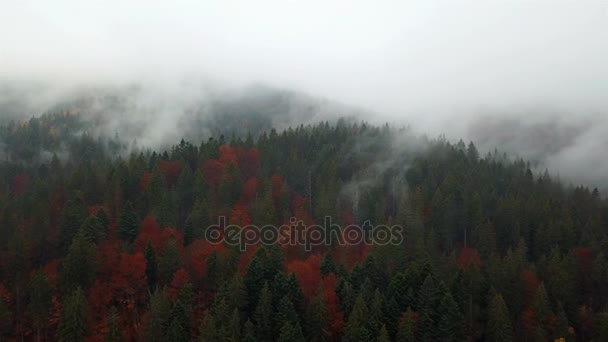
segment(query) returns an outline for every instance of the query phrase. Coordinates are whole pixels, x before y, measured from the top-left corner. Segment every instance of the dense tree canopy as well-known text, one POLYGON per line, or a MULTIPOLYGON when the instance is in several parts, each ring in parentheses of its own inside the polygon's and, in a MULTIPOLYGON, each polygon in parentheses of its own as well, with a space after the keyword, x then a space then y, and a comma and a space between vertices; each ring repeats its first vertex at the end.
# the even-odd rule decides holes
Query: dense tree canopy
POLYGON ((118 140, 74 134, 84 125, 69 114, 49 114, 23 123, 3 125, 0 136, 10 153, 0 164, 0 337, 45 340, 129 340, 336 341, 504 341, 527 340, 603 341, 608 335, 608 202, 594 189, 566 186, 546 172, 539 175, 529 163, 494 152, 482 156, 474 145, 414 137, 409 131, 342 121, 230 137, 218 136, 196 144, 183 141, 165 151, 129 150, 118 140), (214 244, 207 240, 210 227, 223 216, 228 224, 289 224, 291 216, 308 224, 324 224, 327 218, 340 227, 367 222, 404 226, 405 239, 400 245, 315 245, 308 251, 301 245, 250 245, 245 251, 226 243, 214 244), (51 152, 48 158, 39 156, 40 149, 51 152))

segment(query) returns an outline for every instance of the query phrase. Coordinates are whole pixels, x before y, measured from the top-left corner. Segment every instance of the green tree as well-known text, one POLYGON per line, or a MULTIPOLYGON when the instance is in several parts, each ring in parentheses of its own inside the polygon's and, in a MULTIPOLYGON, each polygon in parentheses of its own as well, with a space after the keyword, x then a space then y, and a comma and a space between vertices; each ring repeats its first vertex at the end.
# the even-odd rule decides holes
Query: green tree
POLYGON ((403 315, 400 321, 399 320, 399 325, 396 337, 396 341, 403 342, 411 342, 416 341, 416 322, 415 313, 409 308, 403 315))
POLYGON ((382 328, 381 328, 377 338, 376 337, 376 342, 390 342, 390 338, 386 325, 382 325, 382 328))
POLYGON ((437 310, 440 314, 440 318, 437 326, 438 334, 441 341, 462 341, 463 337, 464 317, 457 304, 450 293, 446 292, 440 302, 437 310))
POLYGON ((159 261, 158 266, 159 284, 166 284, 170 283, 173 278, 174 273, 179 269, 180 265, 180 252, 178 248, 177 243, 174 239, 170 239, 167 243, 164 249, 164 252, 159 261))
POLYGON ((299 323, 294 323, 286 322, 281 329, 279 336, 277 340, 279 342, 302 342, 306 341, 303 335, 302 330, 299 323))
POLYGON ((36 333, 36 340, 39 341, 44 337, 44 332, 48 325, 49 311, 52 304, 52 289, 50 283, 42 270, 40 270, 35 272, 30 281, 29 288, 29 300, 28 313, 36 333))
POLYGON ((120 326, 118 310, 113 306, 110 310, 110 314, 107 321, 107 327, 108 331, 106 333, 104 338, 105 342, 120 342, 124 341, 124 339, 120 326))
POLYGON ((272 295, 269 288, 268 282, 265 282, 263 287, 259 294, 258 301, 254 314, 254 318, 256 322, 257 333, 258 337, 262 340, 272 340, 272 326, 273 328, 272 319, 273 310, 272 307, 272 295))
POLYGON ((66 297, 66 298, 61 309, 61 316, 58 328, 58 335, 59 341, 73 342, 80 341, 84 341, 90 332, 88 323, 87 322, 87 301, 83 291, 80 287, 78 287, 66 297))
POLYGON ((155 249, 150 240, 148 240, 146 246, 144 254, 146 261, 146 267, 145 271, 148 284, 150 289, 155 289, 158 281, 158 266, 157 262, 155 249))
POLYGON ((486 329, 486 337, 488 341, 499 342, 509 342, 514 340, 513 330, 508 309, 506 304, 501 294, 495 294, 491 299, 488 308, 488 319, 486 329))
POLYGON ((118 228, 118 234, 121 240, 128 243, 132 243, 137 236, 139 229, 139 225, 137 216, 135 211, 131 202, 127 202, 123 208, 120 214, 118 228))
POLYGON ((156 288, 150 298, 149 318, 145 330, 145 337, 147 341, 165 341, 165 334, 170 323, 171 316, 171 303, 164 288, 156 288))
POLYGON ((369 311, 362 296, 360 294, 355 301, 353 308, 348 318, 344 332, 344 341, 353 342, 368 341, 372 339, 372 336, 368 326, 369 311))
POLYGON ((95 279, 96 252, 94 244, 86 239, 82 233, 79 233, 74 239, 68 251, 67 255, 60 265, 59 274, 62 289, 68 293, 78 287, 87 288, 91 286, 95 279))

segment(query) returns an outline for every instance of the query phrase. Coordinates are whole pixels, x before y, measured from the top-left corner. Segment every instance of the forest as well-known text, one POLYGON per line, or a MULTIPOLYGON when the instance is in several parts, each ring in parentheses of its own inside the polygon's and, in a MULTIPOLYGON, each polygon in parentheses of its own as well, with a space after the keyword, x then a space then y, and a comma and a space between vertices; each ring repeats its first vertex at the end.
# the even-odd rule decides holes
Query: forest
POLYGON ((481 154, 473 143, 414 135, 409 129, 343 119, 274 129, 250 119, 247 123, 234 122, 239 134, 216 131, 202 142, 186 138, 166 148, 134 148, 127 137, 89 134, 95 122, 81 120, 79 115, 61 108, 28 120, 5 122, 0 128, 0 340, 15 341, 379 341, 608 341, 608 201, 596 188, 565 183, 550 170, 540 170, 524 160, 496 151, 481 154), (308 224, 322 223, 327 215, 342 226, 364 223, 402 225, 405 238, 400 245, 315 246, 310 252, 297 245, 255 245, 243 251, 230 245, 206 242, 205 230, 223 216, 234 225, 282 225, 294 217, 308 224))

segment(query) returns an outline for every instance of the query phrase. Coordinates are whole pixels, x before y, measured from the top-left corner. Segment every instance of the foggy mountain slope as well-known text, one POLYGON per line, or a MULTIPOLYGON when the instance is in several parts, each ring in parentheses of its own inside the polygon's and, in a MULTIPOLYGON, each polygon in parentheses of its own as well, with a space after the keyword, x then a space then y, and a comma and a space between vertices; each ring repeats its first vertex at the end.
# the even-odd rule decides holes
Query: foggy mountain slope
MULTIPOLYGON (((92 138, 114 139, 127 146, 142 148, 165 148, 182 139, 198 143, 212 136, 226 135, 228 139, 233 136, 244 138, 249 134, 254 136, 275 129, 280 130, 305 124, 327 121, 334 122, 339 118, 354 118, 363 116, 362 110, 295 91, 278 89, 258 84, 240 88, 226 89, 206 87, 199 84, 185 84, 179 83, 160 86, 156 84, 112 86, 87 86, 59 89, 36 84, 16 85, 5 83, 4 90, 0 104, 0 123, 13 127, 3 130, 2 140, 6 145, 7 150, 18 151, 20 142, 11 141, 9 135, 11 129, 32 129, 32 123, 45 121, 51 136, 63 135, 75 138, 85 133, 92 138)), ((40 149, 56 153, 59 147, 46 144, 43 138, 40 149)))
MULTIPOLYGON (((250 134, 256 136, 261 133, 325 121, 335 122, 339 117, 357 121, 372 117, 369 111, 292 90, 274 88, 260 83, 238 88, 221 88, 202 83, 186 82, 69 87, 54 87, 46 84, 3 82, 0 100, 0 122, 7 123, 13 120, 27 120, 41 116, 61 121, 64 115, 72 122, 64 134, 74 140, 84 132, 94 138, 114 140, 123 145, 123 149, 168 147, 181 139, 193 142, 199 142, 212 136, 225 135, 228 140, 232 135, 243 138, 250 134)), ((432 131, 445 134, 453 141, 460 139, 474 142, 482 154, 496 150, 530 161, 535 169, 540 172, 547 168, 551 174, 559 175, 565 183, 582 183, 600 188, 604 193, 608 187, 608 161, 594 153, 608 147, 608 140, 603 132, 608 129, 608 120, 600 115, 579 116, 575 119, 560 113, 552 113, 538 109, 525 115, 515 112, 488 112, 466 118, 459 123, 463 128, 438 121, 432 131)), ((5 130, 2 137, 4 152, 21 153, 23 142, 11 141, 5 130)), ((43 140, 39 141, 41 152, 52 153, 65 152, 66 145, 43 140)), ((401 120, 397 124, 409 126, 418 134, 432 133, 423 131, 414 116, 407 121, 401 120)), ((32 157, 37 152, 29 151, 23 154, 32 157)))
POLYGON ((551 174, 559 175, 564 183, 582 183, 596 186, 605 193, 608 189, 608 161, 603 156, 608 148, 608 137, 605 133, 608 129, 608 117, 601 115, 566 115, 558 113, 549 114, 541 111, 526 116, 518 114, 504 115, 490 115, 482 116, 468 123, 465 135, 475 143, 482 152, 497 150, 515 157, 520 157, 531 162, 533 167, 539 172, 548 169, 551 174))

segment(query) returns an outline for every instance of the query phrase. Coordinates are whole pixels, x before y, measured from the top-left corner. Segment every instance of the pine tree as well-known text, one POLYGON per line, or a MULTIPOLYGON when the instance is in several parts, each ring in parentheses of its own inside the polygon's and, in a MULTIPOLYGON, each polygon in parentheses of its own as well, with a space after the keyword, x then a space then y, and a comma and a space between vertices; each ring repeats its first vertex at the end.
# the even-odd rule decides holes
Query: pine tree
POLYGON ((280 301, 278 305, 276 314, 274 317, 277 334, 285 323, 295 324, 299 322, 299 319, 289 295, 285 295, 280 301))
POLYGON ((382 325, 382 328, 381 328, 377 338, 376 337, 376 342, 390 342, 390 339, 388 331, 386 327, 386 325, 382 325))
POLYGON ((147 341, 165 341, 165 334, 170 323, 171 305, 170 301, 164 288, 157 288, 152 294, 150 298, 150 305, 149 316, 145 331, 145 337, 147 341))
POLYGON ((398 329, 396 337, 396 341, 403 342, 411 342, 416 341, 416 322, 415 315, 409 308, 403 315, 399 323, 398 329))
POLYGON ((81 227, 81 230, 87 240, 93 243, 98 243, 107 237, 107 231, 105 231, 102 221, 96 216, 90 216, 85 219, 81 227))
POLYGON ((418 294, 417 303, 417 307, 421 315, 419 328, 417 330, 418 334, 417 339, 421 341, 433 341, 438 333, 435 328, 438 323, 438 315, 437 311, 438 297, 439 295, 438 290, 432 277, 429 274, 424 281, 418 294))
POLYGON ((335 263, 331 252, 327 252, 324 257, 320 266, 320 270, 322 275, 325 276, 331 273, 336 273, 337 271, 335 263))
POLYGON ((369 341, 372 337, 371 333, 368 327, 368 318, 369 313, 363 297, 359 295, 356 300, 347 322, 344 333, 344 341, 349 342, 369 341))
POLYGON ((257 336, 262 340, 272 340, 272 312, 273 314, 272 305, 272 295, 270 292, 268 282, 265 282, 263 287, 258 297, 258 303, 255 310, 254 314, 254 318, 256 322, 257 336))
POLYGON ((218 255, 216 251, 213 251, 206 261, 206 282, 204 283, 208 285, 209 290, 214 291, 217 289, 218 285, 221 281, 221 267, 219 263, 218 255))
POLYGON ((438 335, 442 341, 461 341, 463 337, 464 317, 457 304, 450 293, 446 292, 440 302, 438 307, 438 311, 440 314, 440 319, 437 327, 438 331, 438 335))
POLYGON ((44 337, 44 331, 48 325, 49 310, 50 310, 52 303, 52 289, 50 283, 42 270, 39 270, 33 275, 29 285, 29 300, 28 313, 36 333, 36 340, 38 341, 44 337))
POLYGON ((138 222, 137 216, 131 202, 127 202, 123 208, 120 214, 118 228, 118 234, 121 240, 128 243, 132 243, 135 239, 139 231, 138 222))
POLYGON ((255 336, 255 327, 253 323, 248 319, 245 323, 243 327, 243 330, 241 342, 257 342, 258 340, 255 336))
POLYGON ((110 223, 111 223, 104 209, 100 208, 95 215, 97 219, 101 222, 102 230, 106 233, 106 237, 109 230, 110 223))
POLYGON ((507 306, 501 294, 495 294, 490 301, 488 308, 488 320, 486 330, 486 337, 488 341, 499 342, 509 342, 514 340, 513 330, 507 306))
POLYGON ((117 309, 113 306, 110 310, 110 314, 108 318, 107 325, 108 330, 104 338, 105 342, 120 342, 125 341, 119 324, 119 315, 117 309))
POLYGON ((61 316, 58 328, 58 335, 59 341, 71 342, 84 341, 90 332, 87 320, 87 302, 84 293, 79 286, 77 289, 70 293, 64 301, 61 311, 61 316))
POLYGON ((328 323, 328 314, 326 304, 326 299, 323 291, 320 291, 311 301, 308 305, 304 321, 307 339, 313 342, 318 342, 325 341, 329 334, 327 327, 328 323))
POLYGON ((185 342, 190 341, 190 324, 186 309, 181 301, 177 300, 173 307, 171 311, 170 318, 170 323, 166 333, 167 339, 168 341, 185 342))
POLYGON ((222 336, 219 330, 218 331, 216 320, 210 312, 206 312, 206 313, 199 329, 200 333, 199 340, 200 342, 215 341, 221 341, 222 336))
POLYGON ((277 340, 279 342, 302 342, 306 341, 303 335, 302 330, 299 323, 295 323, 295 325, 289 322, 286 322, 281 329, 279 336, 277 340))
POLYGON ((4 337, 8 335, 8 334, 12 332, 13 322, 13 313, 12 313, 4 299, 0 299, 0 337, 4 337))
POLYGON ((60 243, 64 251, 68 249, 86 217, 86 210, 85 205, 80 195, 77 195, 76 198, 69 200, 65 205, 62 212, 62 222, 60 234, 60 243))
POLYGON ((150 240, 148 240, 146 246, 144 254, 146 261, 146 271, 145 271, 148 284, 148 287, 153 290, 156 286, 158 281, 158 266, 157 262, 155 249, 150 240))
POLYGON ((95 263, 96 258, 95 245, 86 239, 82 233, 79 233, 74 239, 69 249, 67 256, 62 262, 59 269, 59 273, 62 289, 69 292, 78 287, 87 288, 93 284, 95 277, 95 263))
POLYGON ((173 278, 174 273, 179 269, 180 265, 180 252, 177 246, 175 239, 170 239, 167 243, 164 249, 164 252, 158 263, 158 273, 159 277, 158 279, 160 284, 166 284, 170 283, 173 278))

